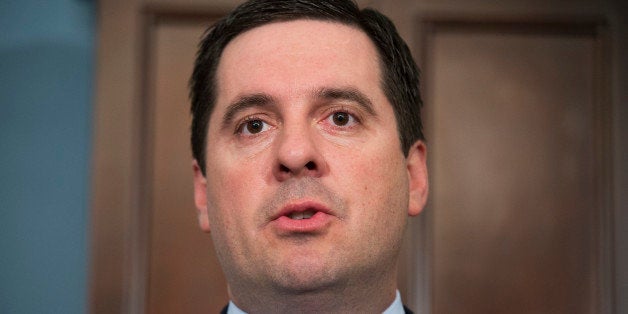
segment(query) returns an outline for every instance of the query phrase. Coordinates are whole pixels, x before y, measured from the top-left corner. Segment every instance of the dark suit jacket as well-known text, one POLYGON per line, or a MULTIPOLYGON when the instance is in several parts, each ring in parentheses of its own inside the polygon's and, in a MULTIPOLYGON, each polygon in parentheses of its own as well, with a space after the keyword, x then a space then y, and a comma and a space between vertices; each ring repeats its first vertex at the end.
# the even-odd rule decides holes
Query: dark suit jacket
MULTIPOLYGON (((413 312, 404 305, 404 310, 406 314, 414 314, 413 312)), ((228 305, 224 307, 220 313, 221 314, 227 314, 228 306, 228 305)))

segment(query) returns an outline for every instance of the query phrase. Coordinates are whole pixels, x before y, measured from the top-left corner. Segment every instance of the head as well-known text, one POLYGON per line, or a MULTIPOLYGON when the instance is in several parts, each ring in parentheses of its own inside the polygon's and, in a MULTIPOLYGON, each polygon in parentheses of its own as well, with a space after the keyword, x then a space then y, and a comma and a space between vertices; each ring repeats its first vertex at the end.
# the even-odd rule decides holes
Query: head
POLYGON ((328 21, 344 24, 359 29, 367 35, 377 49, 381 74, 381 87, 392 106, 395 114, 402 151, 407 154, 412 144, 418 140, 425 140, 422 129, 421 109, 422 101, 419 86, 419 71, 406 44, 398 34, 394 25, 387 17, 371 9, 360 10, 355 3, 349 0, 301 1, 269 0, 271 1, 252 1, 244 3, 227 16, 208 29, 200 44, 190 84, 191 111, 193 116, 191 141, 193 154, 201 169, 205 173, 205 162, 207 129, 209 118, 213 111, 216 98, 216 71, 224 49, 235 37, 251 29, 271 23, 301 19, 328 21))
MULTIPOLYGON (((387 19, 372 10, 359 11, 351 1, 254 1, 245 3, 209 30, 202 41, 192 79, 193 145, 195 164, 195 200, 202 229, 211 232, 218 256, 228 281, 232 299, 246 310, 262 304, 285 305, 284 311, 295 310, 296 303, 312 311, 314 306, 335 306, 333 299, 346 306, 369 304, 369 310, 383 310, 395 297, 397 256, 408 216, 417 215, 423 208, 427 195, 426 153, 421 130, 417 69, 407 48, 387 19)), ((280 308, 266 308, 275 313, 280 308)))

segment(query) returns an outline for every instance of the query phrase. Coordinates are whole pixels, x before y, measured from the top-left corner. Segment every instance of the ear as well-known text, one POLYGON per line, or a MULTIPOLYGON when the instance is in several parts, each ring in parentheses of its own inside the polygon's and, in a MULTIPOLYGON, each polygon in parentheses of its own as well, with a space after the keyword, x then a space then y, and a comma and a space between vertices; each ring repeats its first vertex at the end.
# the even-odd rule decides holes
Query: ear
POLYGON ((428 176, 426 160, 427 158, 427 153, 425 144, 421 141, 416 141, 411 147, 408 153, 406 162, 409 180, 409 199, 408 214, 411 216, 416 216, 422 211, 427 201, 429 187, 428 186, 428 176))
POLYGON ((197 210, 197 215, 199 223, 200 228, 205 232, 210 232, 208 212, 207 203, 207 181, 205 176, 202 172, 196 160, 195 159, 193 163, 194 179, 194 197, 195 203, 197 210))

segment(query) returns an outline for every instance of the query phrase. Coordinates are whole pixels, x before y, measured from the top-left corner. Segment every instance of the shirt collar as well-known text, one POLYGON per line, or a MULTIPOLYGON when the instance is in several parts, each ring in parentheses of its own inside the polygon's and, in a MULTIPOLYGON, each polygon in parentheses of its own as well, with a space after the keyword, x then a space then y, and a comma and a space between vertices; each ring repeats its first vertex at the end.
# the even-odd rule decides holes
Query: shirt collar
POLYGON ((397 289, 395 299, 393 302, 382 314, 405 314, 405 312, 401 299, 400 293, 397 289))
POLYGON ((231 301, 229 301, 228 309, 227 310, 227 314, 246 314, 245 312, 240 309, 231 301))
MULTIPOLYGON (((393 302, 382 314, 404 314, 405 312, 401 299, 401 297, 399 292, 397 289, 395 299, 393 302)), ((228 307, 227 314, 247 314, 236 306, 232 301, 230 301, 228 307)))

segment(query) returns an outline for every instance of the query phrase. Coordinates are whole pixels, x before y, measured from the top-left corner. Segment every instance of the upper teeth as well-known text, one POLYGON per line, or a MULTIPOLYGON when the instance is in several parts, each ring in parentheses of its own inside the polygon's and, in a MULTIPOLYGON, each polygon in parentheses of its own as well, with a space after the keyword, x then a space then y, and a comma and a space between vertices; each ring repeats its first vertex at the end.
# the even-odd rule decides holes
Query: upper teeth
POLYGON ((289 219, 290 218, 294 220, 308 219, 312 217, 314 215, 314 211, 311 211, 307 210, 309 211, 299 212, 294 212, 289 215, 289 219))

